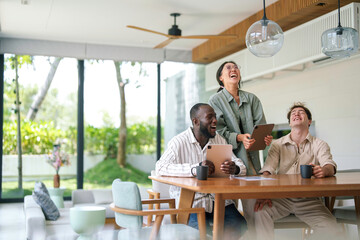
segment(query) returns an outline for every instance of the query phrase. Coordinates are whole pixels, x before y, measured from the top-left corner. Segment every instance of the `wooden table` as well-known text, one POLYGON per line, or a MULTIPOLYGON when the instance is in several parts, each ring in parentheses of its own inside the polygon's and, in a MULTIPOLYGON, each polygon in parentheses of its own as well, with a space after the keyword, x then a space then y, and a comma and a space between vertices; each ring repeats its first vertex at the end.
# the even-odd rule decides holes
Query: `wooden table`
MULTIPOLYGON (((213 239, 222 239, 223 233, 224 219, 225 199, 246 199, 269 198, 323 197, 336 196, 354 196, 357 216, 358 220, 358 232, 360 232, 360 172, 351 172, 347 173, 337 173, 336 177, 303 179, 300 174, 284 175, 272 175, 267 177, 275 180, 267 180, 247 181, 234 178, 208 178, 208 180, 198 180, 194 178, 156 176, 149 176, 150 179, 160 182, 181 187, 181 193, 179 203, 179 208, 185 208, 192 207, 195 192, 206 193, 211 193, 215 194, 214 211, 213 239)), ((178 215, 178 223, 187 224, 189 215, 178 215)))

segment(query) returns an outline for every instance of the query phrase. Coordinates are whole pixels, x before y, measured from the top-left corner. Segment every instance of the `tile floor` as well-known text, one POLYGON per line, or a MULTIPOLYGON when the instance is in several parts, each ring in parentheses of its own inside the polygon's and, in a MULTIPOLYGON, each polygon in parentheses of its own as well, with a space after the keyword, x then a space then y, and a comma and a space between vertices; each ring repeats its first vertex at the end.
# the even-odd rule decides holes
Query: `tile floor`
MULTIPOLYGON (((7 204, 2 203, 0 206, 0 240, 20 240, 25 239, 25 219, 23 209, 23 203, 5 203, 7 204)), ((293 229, 289 230, 276 230, 276 234, 278 237, 278 239, 301 239, 301 230, 297 229, 293 229), (288 237, 291 236, 291 238, 288 237)))
POLYGON ((0 240, 20 240, 25 239, 25 220, 23 208, 23 203, 5 203, 7 204, 2 203, 1 205, 0 203, 0 240))
MULTIPOLYGON (((25 219, 23 209, 23 203, 2 203, 0 206, 0 240, 25 240, 25 219)), ((293 240, 302 239, 302 229, 280 229, 275 231, 276 240, 286 240, 290 239, 293 240)), ((346 225, 348 236, 344 239, 357 239, 357 231, 356 226, 352 225, 346 225)))

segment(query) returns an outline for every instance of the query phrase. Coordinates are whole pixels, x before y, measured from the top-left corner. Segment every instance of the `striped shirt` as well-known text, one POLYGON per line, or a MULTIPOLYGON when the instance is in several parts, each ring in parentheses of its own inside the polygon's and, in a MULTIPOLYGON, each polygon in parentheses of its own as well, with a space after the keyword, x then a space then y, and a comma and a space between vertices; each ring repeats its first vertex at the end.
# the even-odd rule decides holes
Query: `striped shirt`
MULTIPOLYGON (((202 149, 195 137, 190 126, 188 129, 173 138, 169 141, 167 149, 156 164, 156 175, 173 176, 192 177, 191 168, 199 165, 199 163, 206 159, 206 149, 209 144, 227 144, 226 140, 217 133, 214 138, 210 138, 208 142, 202 149)), ((214 195, 210 194, 196 193, 194 199, 193 207, 204 207, 206 212, 212 212, 213 207, 214 195)), ((237 158, 233 153, 232 160, 240 169, 239 175, 246 175, 246 168, 241 159, 237 158)), ((171 186, 169 192, 171 198, 175 198, 177 204, 178 204, 180 195, 180 188, 175 186, 171 186)), ((233 200, 226 200, 225 205, 233 204, 233 200)))

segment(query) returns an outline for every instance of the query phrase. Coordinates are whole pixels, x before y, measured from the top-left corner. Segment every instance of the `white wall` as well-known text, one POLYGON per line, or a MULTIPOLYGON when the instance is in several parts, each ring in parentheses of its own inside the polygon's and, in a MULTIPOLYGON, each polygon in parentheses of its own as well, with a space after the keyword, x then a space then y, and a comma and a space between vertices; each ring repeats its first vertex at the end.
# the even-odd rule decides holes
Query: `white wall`
POLYGON ((336 61, 330 63, 312 67, 301 72, 292 72, 282 73, 270 80, 254 80, 244 83, 243 90, 251 92, 257 95, 262 102, 267 120, 270 123, 280 124, 287 123, 286 114, 291 104, 298 101, 305 102, 307 107, 311 110, 315 124, 316 136, 324 140, 330 145, 333 156, 338 165, 338 170, 354 168, 360 168, 360 74, 360 57, 357 56, 346 60, 336 61))
MULTIPOLYGON (((55 174, 55 169, 51 165, 46 162, 44 155, 22 155, 23 163, 23 177, 44 176, 51 176, 55 174)), ((129 154, 127 157, 127 162, 136 168, 146 173, 150 173, 155 168, 156 158, 155 154, 149 155, 142 155, 129 154)), ((18 160, 17 155, 3 155, 3 177, 18 177, 18 160)), ((84 172, 92 168, 105 159, 105 155, 84 155, 84 172)), ((76 156, 70 156, 71 165, 61 167, 59 173, 62 176, 75 176, 77 172, 76 156)))
MULTIPOLYGON (((48 163, 46 161, 45 155, 23 155, 22 158, 23 176, 27 177, 32 176, 51 176, 56 173, 55 169, 48 163)), ((3 155, 3 177, 14 177, 18 176, 18 168, 17 170, 18 163, 18 159, 17 155, 3 155)), ((61 167, 58 173, 63 176, 75 176, 77 171, 76 156, 70 156, 70 165, 61 167)), ((84 155, 84 171, 85 171, 93 167, 100 162, 104 160, 105 155, 84 155)))

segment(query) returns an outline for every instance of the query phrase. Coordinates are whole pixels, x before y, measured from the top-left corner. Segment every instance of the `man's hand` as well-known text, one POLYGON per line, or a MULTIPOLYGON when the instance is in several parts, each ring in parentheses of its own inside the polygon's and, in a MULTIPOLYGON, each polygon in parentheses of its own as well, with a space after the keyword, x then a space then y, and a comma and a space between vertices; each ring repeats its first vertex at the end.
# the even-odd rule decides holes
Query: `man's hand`
POLYGON ((255 142, 255 139, 251 139, 251 135, 247 133, 243 134, 238 134, 237 136, 237 140, 238 142, 242 142, 245 148, 245 149, 249 149, 255 142))
POLYGON ((272 203, 271 199, 257 199, 254 207, 254 211, 257 212, 258 210, 262 210, 262 209, 266 204, 270 207, 272 207, 272 203))
POLYGON ((223 172, 229 174, 234 175, 236 171, 236 165, 233 161, 229 160, 224 161, 221 165, 220 168, 222 171, 223 172))
POLYGON ((209 175, 213 174, 215 171, 215 167, 212 161, 207 160, 203 160, 205 161, 202 161, 201 165, 204 166, 208 166, 209 168, 209 175))
POLYGON ((273 136, 269 135, 265 137, 264 140, 266 145, 269 146, 271 143, 273 139, 273 136))
POLYGON ((333 165, 329 164, 328 164, 323 167, 322 167, 319 165, 315 165, 311 163, 310 165, 314 166, 313 167, 313 176, 316 178, 322 178, 330 176, 333 176, 335 173, 335 169, 333 165))

